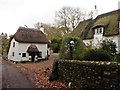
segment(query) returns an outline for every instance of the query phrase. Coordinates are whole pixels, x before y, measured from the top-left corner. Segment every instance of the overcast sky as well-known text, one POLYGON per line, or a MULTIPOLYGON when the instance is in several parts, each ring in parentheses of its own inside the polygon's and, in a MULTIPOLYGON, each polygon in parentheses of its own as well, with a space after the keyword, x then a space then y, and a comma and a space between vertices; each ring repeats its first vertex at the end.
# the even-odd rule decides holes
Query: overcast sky
POLYGON ((55 11, 57 11, 61 9, 61 8, 65 6, 78 7, 83 9, 87 11, 88 13, 93 7, 94 9, 94 5, 97 5, 98 13, 100 14, 104 13, 118 9, 118 1, 120 1, 120 0, 0 0, 0 33, 4 33, 13 34, 16 32, 20 25, 21 26, 27 25, 29 27, 34 27, 34 24, 39 21, 39 22, 50 23, 54 23, 55 11))

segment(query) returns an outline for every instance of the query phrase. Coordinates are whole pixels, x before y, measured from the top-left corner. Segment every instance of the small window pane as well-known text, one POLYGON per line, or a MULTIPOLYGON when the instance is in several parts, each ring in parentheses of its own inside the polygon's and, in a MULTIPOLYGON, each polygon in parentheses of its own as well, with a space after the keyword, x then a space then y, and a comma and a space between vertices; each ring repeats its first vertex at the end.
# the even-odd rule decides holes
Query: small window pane
POLYGON ((15 42, 13 42, 13 47, 15 47, 15 42))
POLYGON ((22 53, 22 57, 26 57, 26 53, 22 53))
POLYGON ((14 56, 14 52, 12 52, 12 56, 14 56))
POLYGON ((100 27, 100 33, 102 33, 102 29, 100 27))
POLYGON ((42 52, 39 52, 38 57, 41 58, 42 58, 42 52))

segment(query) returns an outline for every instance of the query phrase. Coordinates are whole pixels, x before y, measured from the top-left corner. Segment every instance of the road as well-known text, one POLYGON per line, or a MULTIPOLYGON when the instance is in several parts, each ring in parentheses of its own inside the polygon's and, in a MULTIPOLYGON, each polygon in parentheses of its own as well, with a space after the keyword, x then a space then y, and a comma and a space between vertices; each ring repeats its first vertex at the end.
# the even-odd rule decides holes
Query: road
MULTIPOLYGON (((23 73, 22 73, 16 68, 11 64, 7 62, 9 61, 1 60, 0 61, 2 61, 2 88, 34 88, 32 84, 26 77, 23 73)), ((0 59, 2 59, 1 57, 0 59)))

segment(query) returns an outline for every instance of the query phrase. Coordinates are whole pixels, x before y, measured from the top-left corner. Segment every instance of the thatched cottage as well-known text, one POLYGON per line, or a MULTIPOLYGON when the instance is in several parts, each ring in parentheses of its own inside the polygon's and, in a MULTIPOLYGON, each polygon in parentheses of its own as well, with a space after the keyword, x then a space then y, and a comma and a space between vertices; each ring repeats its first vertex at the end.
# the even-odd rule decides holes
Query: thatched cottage
POLYGON ((10 46, 8 54, 8 59, 12 60, 13 61, 19 62, 20 61, 24 61, 31 60, 33 61, 37 59, 35 58, 40 59, 46 59, 48 57, 49 53, 49 42, 44 33, 40 30, 30 28, 20 27, 19 27, 17 31, 12 37, 10 41, 10 46))
POLYGON ((78 36, 78 37, 82 38, 84 43, 87 45, 93 44, 92 45, 92 47, 99 47, 100 44, 102 40, 108 39, 109 41, 109 39, 115 42, 117 46, 117 48, 116 48, 118 53, 120 53, 120 9, 113 11, 99 15, 94 19, 91 19, 80 22, 76 28, 72 33, 72 35, 78 36))

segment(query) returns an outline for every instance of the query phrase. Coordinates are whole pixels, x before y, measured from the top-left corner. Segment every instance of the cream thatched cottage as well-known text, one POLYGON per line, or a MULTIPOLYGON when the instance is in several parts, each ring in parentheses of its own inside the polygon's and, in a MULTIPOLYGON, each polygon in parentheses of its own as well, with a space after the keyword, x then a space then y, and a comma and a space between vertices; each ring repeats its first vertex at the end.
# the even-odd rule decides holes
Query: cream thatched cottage
POLYGON ((17 31, 12 37, 10 41, 10 46, 8 54, 8 59, 16 62, 23 61, 27 61, 31 59, 33 62, 36 58, 41 59, 46 59, 49 55, 49 42, 45 35, 42 31, 36 29, 21 27, 19 27, 17 31))
POLYGON ((99 47, 99 46, 101 42, 101 41, 106 39, 111 40, 115 42, 117 46, 116 51, 117 49, 117 53, 120 53, 120 9, 113 11, 99 15, 94 19, 91 19, 80 22, 76 28, 72 33, 72 35, 78 36, 83 39, 83 42, 87 45, 93 44, 92 45, 93 49, 95 47, 99 47))

